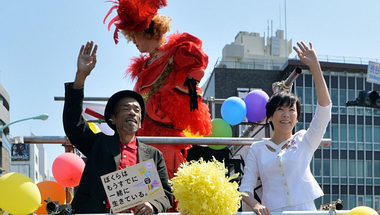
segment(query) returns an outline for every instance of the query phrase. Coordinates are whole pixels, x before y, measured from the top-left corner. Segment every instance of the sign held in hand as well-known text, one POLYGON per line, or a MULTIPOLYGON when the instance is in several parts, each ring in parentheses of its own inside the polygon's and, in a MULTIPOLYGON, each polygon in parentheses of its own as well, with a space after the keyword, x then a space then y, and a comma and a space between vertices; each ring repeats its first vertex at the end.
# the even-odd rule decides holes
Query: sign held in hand
POLYGON ((101 176, 101 179, 113 213, 121 212, 122 211, 138 205, 144 202, 148 202, 155 199, 166 196, 165 195, 159 176, 153 160, 151 159, 132 166, 101 176))

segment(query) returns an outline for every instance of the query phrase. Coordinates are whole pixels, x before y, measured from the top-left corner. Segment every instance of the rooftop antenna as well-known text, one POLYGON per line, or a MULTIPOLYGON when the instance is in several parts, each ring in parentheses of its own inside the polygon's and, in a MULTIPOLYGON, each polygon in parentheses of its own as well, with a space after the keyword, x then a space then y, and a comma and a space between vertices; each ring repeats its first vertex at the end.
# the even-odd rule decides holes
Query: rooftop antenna
POLYGON ((279 22, 280 24, 279 29, 282 30, 281 27, 281 5, 279 5, 279 22))
POLYGON ((287 17, 286 12, 286 0, 284 0, 284 4, 285 4, 284 8, 285 16, 285 41, 286 45, 285 46, 285 50, 286 60, 288 60, 288 47, 287 32, 287 20, 286 15, 287 17))

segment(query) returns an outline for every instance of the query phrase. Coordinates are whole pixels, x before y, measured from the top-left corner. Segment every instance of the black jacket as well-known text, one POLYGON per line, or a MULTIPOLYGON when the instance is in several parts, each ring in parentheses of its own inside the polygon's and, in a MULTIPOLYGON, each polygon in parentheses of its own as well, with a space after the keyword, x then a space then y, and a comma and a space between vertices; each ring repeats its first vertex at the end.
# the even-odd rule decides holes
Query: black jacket
MULTIPOLYGON (((82 116, 83 108, 83 100, 84 96, 83 89, 72 89, 72 83, 65 83, 65 102, 63 114, 63 121, 65 132, 71 143, 87 157, 86 164, 79 186, 75 194, 72 203, 73 213, 105 213, 106 207, 107 197, 101 181, 100 176, 104 175, 117 170, 119 166, 121 157, 119 136, 116 132, 112 137, 101 133, 94 134, 89 127, 87 123, 82 116)), ((172 195, 165 163, 161 152, 155 148, 142 143, 137 140, 138 150, 138 162, 146 161, 150 159, 154 160, 166 196, 150 202, 153 206, 156 214, 165 212, 171 208, 172 200, 172 195)))

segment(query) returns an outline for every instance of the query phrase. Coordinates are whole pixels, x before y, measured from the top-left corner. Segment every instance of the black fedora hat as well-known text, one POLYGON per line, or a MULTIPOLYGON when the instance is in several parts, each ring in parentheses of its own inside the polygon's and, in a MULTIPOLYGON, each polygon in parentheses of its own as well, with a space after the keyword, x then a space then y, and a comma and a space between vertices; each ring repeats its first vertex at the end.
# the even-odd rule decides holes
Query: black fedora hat
POLYGON ((141 123, 143 122, 145 115, 145 103, 143 97, 138 93, 134 91, 128 90, 124 90, 116 93, 111 96, 108 101, 105 108, 104 114, 105 120, 110 128, 112 128, 115 132, 116 130, 116 126, 111 122, 110 118, 113 113, 114 115, 114 109, 117 104, 122 98, 131 97, 137 100, 140 106, 141 110, 141 123))

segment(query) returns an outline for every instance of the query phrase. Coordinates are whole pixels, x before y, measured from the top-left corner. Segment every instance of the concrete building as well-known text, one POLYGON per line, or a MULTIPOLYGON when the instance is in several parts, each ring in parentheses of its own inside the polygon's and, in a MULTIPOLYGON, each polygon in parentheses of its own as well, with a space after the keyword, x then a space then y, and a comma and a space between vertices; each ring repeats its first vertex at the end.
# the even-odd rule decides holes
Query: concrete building
POLYGON ((47 180, 50 180, 50 176, 47 169, 47 161, 46 152, 42 144, 29 144, 24 142, 22 137, 16 137, 12 139, 12 148, 19 149, 14 151, 17 153, 13 153, 12 149, 11 159, 10 172, 16 172, 21 173, 29 177, 36 183, 47 180))
MULTIPOLYGON (((352 61, 348 62, 346 58, 336 59, 332 62, 319 56, 322 68, 331 96, 333 105, 332 112, 332 119, 323 138, 332 138, 332 144, 328 147, 319 147, 314 156, 311 167, 313 173, 323 190, 325 195, 315 201, 316 207, 339 199, 343 200, 344 209, 351 209, 360 205, 370 206, 380 213, 380 109, 353 106, 346 108, 346 102, 355 100, 361 90, 380 90, 380 85, 366 82, 366 76, 368 64, 368 60, 352 61)), ((226 99, 232 96, 239 96, 243 98, 251 89, 263 89, 270 97, 272 93, 272 83, 286 79, 296 67, 302 67, 303 73, 295 80, 292 90, 301 100, 302 108, 302 114, 295 130, 307 128, 312 118, 316 105, 316 99, 312 76, 307 67, 296 58, 288 60, 286 55, 280 67, 282 56, 273 55, 269 58, 264 50, 269 49, 263 38, 259 38, 256 33, 239 32, 233 45, 227 45, 223 50, 223 58, 202 87, 206 98, 226 99), (256 49, 265 56, 249 55, 256 49), (257 66, 264 58, 264 65, 257 66), (273 61, 268 62, 273 56, 273 61)), ((289 45, 280 47, 280 53, 286 53, 282 48, 287 47, 290 54, 291 42, 284 41, 280 43, 289 45)), ((220 105, 215 105, 215 117, 221 118, 220 111, 220 105)), ((233 126, 234 136, 239 136, 241 129, 237 126, 233 126)))
MULTIPOLYGON (((0 175, 6 173, 10 172, 10 161, 11 145, 9 139, 9 128, 5 128, 1 133, 0 148, 0 175)), ((9 123, 10 117, 10 111, 9 113, 10 107, 10 100, 9 95, 5 88, 0 84, 0 127, 8 123, 9 123)))

